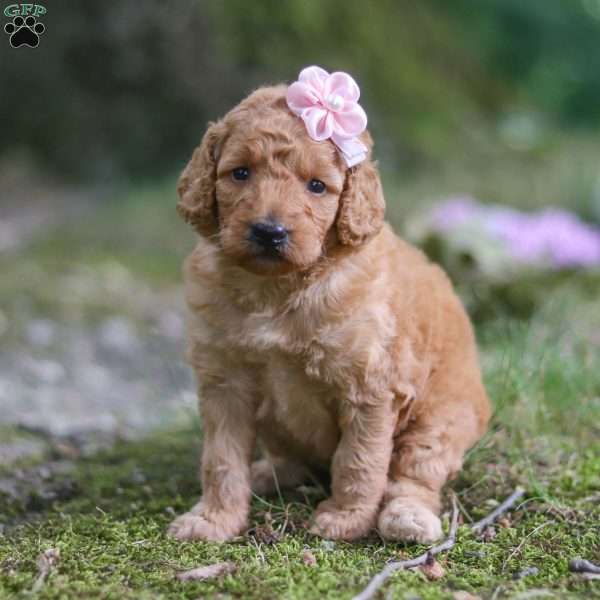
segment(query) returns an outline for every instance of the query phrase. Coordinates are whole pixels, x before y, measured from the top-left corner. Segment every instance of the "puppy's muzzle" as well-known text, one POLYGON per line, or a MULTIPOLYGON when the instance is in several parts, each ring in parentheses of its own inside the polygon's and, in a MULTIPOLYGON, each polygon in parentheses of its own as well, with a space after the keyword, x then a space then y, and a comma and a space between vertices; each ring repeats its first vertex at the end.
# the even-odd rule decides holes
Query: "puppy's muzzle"
POLYGON ((280 250, 288 241, 288 230, 282 224, 271 221, 254 223, 250 226, 249 239, 265 251, 272 252, 280 250))

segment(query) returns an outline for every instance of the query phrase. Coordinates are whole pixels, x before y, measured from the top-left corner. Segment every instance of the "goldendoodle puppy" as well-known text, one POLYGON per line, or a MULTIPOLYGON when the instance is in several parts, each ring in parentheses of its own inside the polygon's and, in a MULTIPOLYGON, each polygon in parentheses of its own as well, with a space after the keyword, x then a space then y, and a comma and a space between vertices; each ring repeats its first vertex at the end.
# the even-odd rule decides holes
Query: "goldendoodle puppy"
POLYGON ((190 310, 188 358, 197 374, 204 435, 201 473, 203 493, 200 502, 173 522, 169 532, 176 538, 224 541, 246 529, 251 493, 268 494, 277 488, 302 484, 313 468, 331 473, 331 497, 320 503, 314 515, 312 531, 326 538, 357 539, 376 526, 384 538, 428 542, 440 537, 440 489, 461 467, 464 452, 484 434, 491 409, 482 383, 472 326, 446 275, 419 251, 397 237, 384 220, 384 196, 376 167, 370 158, 371 138, 366 131, 359 137, 368 155, 351 168, 332 139, 315 141, 286 98, 287 86, 259 88, 208 130, 179 180, 179 214, 200 233, 197 245, 184 264, 186 296, 190 310), (251 462, 258 441, 264 458, 251 462))

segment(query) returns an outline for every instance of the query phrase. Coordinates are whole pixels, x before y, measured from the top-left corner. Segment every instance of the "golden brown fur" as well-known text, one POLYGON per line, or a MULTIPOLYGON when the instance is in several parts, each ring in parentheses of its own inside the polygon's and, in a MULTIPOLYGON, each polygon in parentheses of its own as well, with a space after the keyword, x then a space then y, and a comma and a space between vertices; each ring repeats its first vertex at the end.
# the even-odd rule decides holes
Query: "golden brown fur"
POLYGON ((280 487, 303 483, 312 468, 330 469, 332 480, 331 497, 316 508, 312 530, 325 537, 354 539, 376 526, 384 537, 428 542, 440 536, 439 491, 461 467, 463 454, 486 430, 490 405, 483 389, 472 327, 445 274, 418 250, 399 239, 383 221, 384 202, 377 170, 370 159, 348 171, 332 143, 311 141, 301 120, 286 109, 283 85, 256 91, 217 123, 211 125, 179 181, 179 213, 200 232, 199 244, 185 262, 186 295, 191 314, 189 325, 190 359, 199 381, 204 437, 201 502, 173 522, 170 532, 180 539, 227 540, 246 528, 251 490, 262 495, 280 487), (275 219, 290 230, 289 242, 277 260, 262 257, 247 236, 251 224, 269 218, 275 219), (306 183, 314 177, 327 184, 326 194, 317 196, 306 189, 306 183), (233 181, 232 169, 249 166, 251 175, 247 181, 233 181), (265 457, 251 463, 257 440, 265 457))

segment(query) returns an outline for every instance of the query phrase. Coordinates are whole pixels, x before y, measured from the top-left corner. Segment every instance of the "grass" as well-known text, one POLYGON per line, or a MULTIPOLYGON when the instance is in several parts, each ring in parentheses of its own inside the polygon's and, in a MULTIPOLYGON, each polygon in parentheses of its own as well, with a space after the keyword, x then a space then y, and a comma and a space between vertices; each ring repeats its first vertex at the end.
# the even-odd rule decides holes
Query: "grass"
POLYGON ((144 185, 116 190, 111 197, 104 197, 100 210, 90 211, 77 221, 77 227, 68 222, 61 225, 49 235, 37 238, 25 251, 22 258, 34 261, 46 269, 63 271, 69 267, 96 267, 112 263, 117 263, 148 281, 158 284, 172 283, 179 280, 181 258, 193 244, 193 234, 180 220, 175 210, 176 200, 175 177, 144 185))
MULTIPOLYGON (((53 476, 49 496, 33 477, 29 489, 17 499, 0 495, 0 598, 29 598, 38 575, 37 556, 49 548, 60 549, 60 560, 34 597, 42 599, 97 598, 108 599, 192 599, 206 597, 257 599, 352 598, 387 561, 417 555, 424 547, 382 541, 376 535, 356 543, 326 542, 308 534, 305 525, 324 490, 308 487, 284 493, 280 498, 254 498, 249 532, 230 544, 180 543, 165 537, 165 530, 174 515, 188 509, 200 493, 196 475, 202 426, 192 418, 189 427, 155 433, 136 441, 120 441, 113 448, 74 460, 74 470, 53 476), (229 560, 237 566, 236 572, 207 582, 179 582, 174 575, 178 570, 229 560), (305 564, 305 551, 313 554, 316 565, 305 564)), ((446 576, 430 583, 420 571, 396 573, 380 593, 381 598, 445 599, 462 590, 486 598, 550 597, 600 598, 600 583, 568 572, 568 560, 577 556, 600 563, 600 317, 597 284, 571 277, 554 285, 547 298, 537 298, 535 309, 526 320, 492 306, 477 327, 486 382, 496 408, 490 433, 469 453, 464 470, 452 487, 458 492, 464 524, 484 516, 519 483, 527 489, 526 499, 484 540, 475 537, 466 526, 460 528, 457 546, 439 557, 446 576), (538 571, 518 579, 517 575, 529 566, 538 571)), ((127 290, 133 285, 150 288, 154 304, 178 282, 180 258, 193 239, 175 222, 171 181, 116 199, 75 227, 64 227, 27 247, 17 260, 1 259, 0 299, 9 318, 19 315, 23 305, 34 305, 33 312, 89 321, 100 311, 138 312, 141 307, 127 290), (74 278, 80 282, 75 303, 59 292, 74 278)), ((37 468, 38 460, 65 461, 64 440, 44 439, 49 449, 46 457, 0 468, 0 479, 13 476, 17 466, 26 475, 37 468)), ((4 439, 19 433, 4 426, 0 432, 4 439)))

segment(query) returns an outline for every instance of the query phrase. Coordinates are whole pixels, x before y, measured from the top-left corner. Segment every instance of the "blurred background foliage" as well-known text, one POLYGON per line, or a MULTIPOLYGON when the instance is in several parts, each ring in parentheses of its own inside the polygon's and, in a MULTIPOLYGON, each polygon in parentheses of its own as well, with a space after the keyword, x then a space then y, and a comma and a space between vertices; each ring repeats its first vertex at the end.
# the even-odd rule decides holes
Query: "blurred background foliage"
POLYGON ((180 167, 202 134, 206 121, 222 114, 253 87, 269 81, 293 80, 304 65, 318 64, 330 70, 348 70, 360 82, 383 169, 406 180, 423 171, 461 170, 479 175, 499 160, 536 164, 545 157, 556 162, 557 147, 600 126, 600 0, 380 0, 371 3, 360 0, 263 0, 259 2, 194 0, 101 3, 85 0, 51 5, 45 18, 47 31, 38 50, 4 48, 0 54, 0 115, 3 125, 0 141, 0 158, 17 154, 32 159, 36 166, 64 177, 98 181, 171 172, 180 167))
POLYGON ((265 83, 294 80, 302 67, 312 64, 352 73, 360 84, 385 184, 389 219, 398 230, 419 243, 459 281, 474 315, 495 313, 494 298, 521 316, 532 313, 547 274, 529 269, 516 274, 495 257, 494 243, 477 234, 455 245, 423 225, 422 215, 438 200, 456 196, 528 210, 559 206, 594 224, 600 221, 600 0, 377 0, 260 0, 182 0, 178 2, 121 0, 111 4, 82 0, 76 3, 52 3, 43 19, 47 27, 38 49, 4 47, 0 53, 0 186, 0 250, 17 246, 32 233, 52 224, 56 233, 34 241, 27 250, 49 267, 67 260, 100 261, 108 254, 135 272, 175 282, 179 275, 178 264, 193 238, 174 215, 175 178, 204 132, 207 121, 218 118, 255 87, 265 83))
MULTIPOLYGON (((265 83, 294 80, 302 67, 312 64, 352 73, 359 83, 385 185, 389 219, 399 231, 422 246, 451 272, 474 315, 495 314, 499 303, 522 317, 532 313, 548 275, 528 268, 517 275, 489 252, 496 246, 481 235, 467 235, 467 243, 454 244, 423 226, 423 216, 435 203, 449 197, 467 197, 529 211, 555 206, 574 212, 593 225, 600 221, 600 0, 377 0, 260 0, 182 0, 177 2, 121 0, 112 4, 85 0, 52 4, 43 18, 47 28, 37 49, 4 47, 0 53, 0 186, 0 250, 14 248, 43 228, 55 233, 34 240, 27 250, 48 268, 60 268, 69 260, 102 262, 105 256, 160 282, 179 280, 178 264, 194 238, 175 215, 175 180, 210 121, 218 118, 254 88, 265 83)), ((551 279, 563 283, 566 274, 551 279)))

